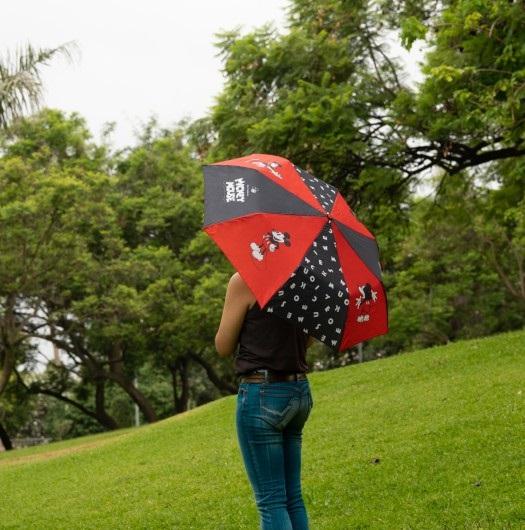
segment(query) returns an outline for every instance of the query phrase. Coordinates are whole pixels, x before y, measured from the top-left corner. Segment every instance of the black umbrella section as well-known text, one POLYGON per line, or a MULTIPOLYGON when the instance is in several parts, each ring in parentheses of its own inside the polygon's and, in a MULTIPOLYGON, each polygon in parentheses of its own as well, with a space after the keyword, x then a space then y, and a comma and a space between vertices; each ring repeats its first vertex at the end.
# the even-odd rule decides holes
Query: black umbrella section
POLYGON ((337 246, 329 220, 314 241, 297 269, 280 289, 268 302, 265 307, 266 311, 289 320, 310 335, 314 336, 337 351, 343 337, 343 333, 350 301, 348 288, 342 274, 337 251, 337 246))
POLYGON ((372 273, 381 281, 381 268, 379 258, 379 253, 377 244, 375 240, 365 236, 348 227, 344 224, 336 221, 338 227, 350 246, 358 255, 372 273))
POLYGON ((296 166, 294 166, 303 181, 309 188, 328 214, 331 211, 337 194, 337 189, 333 186, 315 177, 306 171, 296 166))

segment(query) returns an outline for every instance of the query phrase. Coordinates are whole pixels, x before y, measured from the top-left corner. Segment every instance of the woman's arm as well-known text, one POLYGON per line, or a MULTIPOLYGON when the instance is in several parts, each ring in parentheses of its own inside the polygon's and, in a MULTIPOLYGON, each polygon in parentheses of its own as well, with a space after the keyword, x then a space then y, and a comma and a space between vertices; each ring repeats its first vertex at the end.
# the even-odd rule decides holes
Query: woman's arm
POLYGON ((254 298, 252 293, 238 273, 234 273, 230 279, 227 288, 221 321, 215 337, 215 346, 220 357, 226 357, 232 355, 236 348, 238 341, 238 337, 247 311, 254 298))

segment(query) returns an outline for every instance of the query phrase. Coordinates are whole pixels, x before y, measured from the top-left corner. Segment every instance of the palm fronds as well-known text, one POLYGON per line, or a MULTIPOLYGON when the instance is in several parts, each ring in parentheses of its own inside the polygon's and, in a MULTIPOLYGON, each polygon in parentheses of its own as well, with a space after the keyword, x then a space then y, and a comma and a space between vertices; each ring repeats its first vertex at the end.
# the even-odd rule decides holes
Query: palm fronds
POLYGON ((42 84, 40 74, 40 67, 48 65, 49 61, 57 55, 63 55, 71 63, 73 59, 72 51, 78 51, 78 46, 74 40, 54 48, 35 48, 29 43, 25 47, 21 46, 12 54, 8 51, 4 59, 0 57, 0 129, 5 129, 16 119, 28 110, 32 112, 38 109, 42 95, 42 84))

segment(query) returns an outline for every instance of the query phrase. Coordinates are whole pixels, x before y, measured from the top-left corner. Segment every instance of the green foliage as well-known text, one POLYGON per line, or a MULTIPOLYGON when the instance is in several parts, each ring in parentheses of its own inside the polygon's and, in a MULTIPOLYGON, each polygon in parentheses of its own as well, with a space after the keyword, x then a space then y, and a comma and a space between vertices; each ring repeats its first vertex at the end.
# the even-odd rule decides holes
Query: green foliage
POLYGON ((414 41, 420 39, 425 39, 427 28, 419 19, 414 16, 410 16, 401 20, 400 24, 401 32, 401 42, 404 47, 408 50, 410 50, 414 41))
POLYGON ((191 157, 189 147, 185 145, 182 130, 158 131, 155 122, 149 124, 149 132, 143 139, 143 143, 129 153, 125 153, 117 162, 118 180, 114 206, 118 213, 127 243, 132 247, 142 244, 163 245, 176 254, 194 234, 200 229, 202 217, 203 201, 203 185, 199 166, 191 157))
POLYGON ((517 29, 525 25, 525 14, 520 2, 481 2, 469 0, 462 0, 448 3, 436 25, 433 37, 435 48, 427 54, 427 59, 423 69, 426 77, 419 91, 416 111, 421 121, 420 125, 429 139, 464 142, 471 146, 523 146, 524 128, 523 82, 525 77, 525 49, 522 36, 517 29))
MULTIPOLYGON (((497 274, 502 285, 510 297, 511 303, 518 303, 518 310, 520 315, 525 313, 525 273, 524 269, 525 255, 525 165, 523 158, 506 160, 495 166, 494 172, 497 183, 495 187, 488 187, 483 189, 477 210, 471 214, 483 250, 492 268, 497 274)), ((522 321, 518 316, 517 321, 522 321)))
MULTIPOLYGON (((49 336, 50 325, 60 347, 71 356, 67 367, 53 367, 37 377, 31 390, 51 389, 58 395, 68 396, 89 409, 95 405, 95 384, 100 378, 117 374, 129 381, 146 366, 152 366, 141 377, 140 384, 145 398, 156 404, 160 415, 170 414, 173 401, 150 389, 155 385, 173 391, 167 366, 181 356, 206 352, 212 367, 217 364, 212 331, 216 326, 217 310, 210 312, 195 295, 201 280, 215 273, 210 258, 226 267, 224 257, 206 242, 207 252, 198 248, 198 240, 193 241, 202 224, 203 191, 200 167, 192 158, 181 131, 157 131, 154 123, 149 124, 138 147, 110 158, 107 148, 93 145, 83 119, 74 113, 68 116, 59 111, 46 109, 33 117, 19 122, 3 138, 3 156, 0 160, 0 307, 4 297, 14 295, 26 305, 21 333, 26 342, 33 336, 49 336), (39 315, 45 328, 41 331, 29 317, 32 311, 39 315), (202 328, 197 334, 192 319, 197 319, 202 328), (164 384, 158 381, 163 370, 164 384)), ((56 404, 50 408, 65 413, 64 422, 53 420, 44 425, 47 433, 59 437, 79 435, 79 429, 100 430, 93 419, 81 421, 81 412, 71 405, 56 404)), ((130 397, 112 380, 106 386, 105 407, 119 425, 129 425, 132 412, 130 397)), ((192 367, 189 404, 215 395, 201 367, 192 367)), ((33 363, 36 353, 28 348, 19 348, 16 361, 33 363)), ((218 287, 209 306, 219 307, 225 292, 218 287)), ((222 362, 220 372, 229 373, 233 369, 222 362)))
MULTIPOLYGON (((433 201, 422 199, 415 203, 412 210, 410 234, 404 241, 396 257, 395 270, 388 272, 385 279, 389 301, 390 333, 371 342, 376 349, 385 348, 387 352, 410 348, 416 348, 518 328, 525 325, 525 297, 519 294, 524 285, 519 265, 525 258, 525 250, 521 236, 522 224, 509 222, 506 234, 503 219, 512 219, 519 208, 513 208, 512 204, 522 205, 525 186, 510 195, 505 186, 492 190, 476 186, 473 180, 462 174, 449 177, 441 188, 439 197, 433 201)), ((519 160, 515 165, 521 167, 519 160)))
POLYGON ((88 267, 91 260, 89 253, 89 237, 96 239, 99 247, 113 247, 114 243, 112 220, 103 199, 110 182, 107 176, 84 168, 53 166, 49 167, 45 161, 42 168, 41 154, 48 146, 33 151, 30 157, 15 155, 18 146, 14 144, 10 153, 0 159, 0 290, 4 295, 13 292, 29 296, 43 295, 54 284, 60 284, 62 289, 72 291, 88 267))

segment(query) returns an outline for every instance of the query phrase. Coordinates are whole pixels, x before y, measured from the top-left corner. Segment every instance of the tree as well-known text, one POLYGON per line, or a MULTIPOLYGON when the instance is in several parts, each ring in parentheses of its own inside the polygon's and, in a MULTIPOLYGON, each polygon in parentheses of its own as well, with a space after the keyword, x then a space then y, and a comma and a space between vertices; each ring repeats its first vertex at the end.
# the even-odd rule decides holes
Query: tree
POLYGON ((226 84, 212 112, 212 123, 218 140, 209 155, 214 158, 227 158, 255 152, 275 153, 286 157, 336 186, 351 205, 373 229, 380 224, 386 236, 385 220, 397 227, 404 216, 402 205, 409 191, 400 164, 393 164, 391 124, 385 123, 387 113, 401 87, 397 71, 401 67, 387 56, 378 29, 377 13, 365 2, 318 1, 314 2, 294 1, 290 8, 290 28, 288 33, 280 35, 267 26, 245 36, 233 31, 223 34, 218 46, 223 59, 226 84))
MULTIPOLYGON (((162 369, 171 382, 174 401, 172 412, 180 412, 207 394, 211 400, 210 383, 221 393, 235 392, 231 370, 213 354, 213 331, 224 294, 218 287, 199 298, 202 275, 223 280, 224 273, 213 270, 216 264, 225 269, 225 259, 216 248, 204 258, 195 237, 205 235, 200 231, 203 203, 202 177, 197 163, 192 159, 180 130, 145 133, 139 146, 110 158, 105 148, 92 143, 83 119, 74 113, 69 116, 55 110, 47 109, 28 119, 21 119, 5 134, 0 161, 0 328, 9 331, 0 335, 0 347, 6 361, 0 371, 3 390, 10 384, 21 385, 28 394, 40 394, 54 398, 109 429, 119 427, 106 398, 117 386, 127 398, 138 405, 146 421, 157 420, 156 394, 142 378, 140 388, 134 383, 135 376, 156 378, 162 369), (37 377, 21 372, 20 365, 36 363, 36 352, 30 346, 33 339, 48 340, 63 352, 64 361, 57 365, 50 363, 37 377), (202 301, 215 296, 213 306, 202 301)), ((120 406, 119 418, 125 417, 120 406)), ((86 430, 93 426, 85 422, 86 430)))
MULTIPOLYGON (((525 60, 522 33, 516 30, 525 24, 525 15, 520 2, 475 2, 468 0, 445 2, 405 2, 322 0, 293 0, 289 8, 289 30, 280 36, 268 26, 242 36, 235 31, 222 34, 218 46, 223 59, 226 82, 212 113, 212 126, 218 140, 208 153, 214 159, 233 157, 254 152, 265 152, 283 155, 339 188, 354 210, 373 231, 378 230, 386 267, 406 227, 407 199, 414 186, 426 178, 426 173, 435 166, 445 169, 444 176, 496 160, 517 157, 525 153, 523 90, 525 60), (426 80, 415 90, 402 81, 407 76, 387 46, 387 38, 397 36, 408 49, 416 39, 425 39, 429 49, 423 69, 426 80)), ((196 134, 202 149, 212 134, 204 134, 201 122, 196 134)))
POLYGON ((72 60, 72 53, 77 47, 73 41, 54 48, 35 48, 28 43, 25 48, 20 47, 12 56, 8 51, 6 58, 0 61, 0 129, 5 129, 26 111, 36 111, 39 106, 42 94, 42 86, 40 74, 40 68, 46 65, 53 58, 58 55, 64 55, 68 60, 72 60))
POLYGON ((280 35, 268 25, 243 36, 237 31, 221 34, 219 43, 226 83, 212 111, 211 124, 201 120, 193 134, 199 151, 214 160, 258 152, 281 154, 337 186, 357 214, 377 236, 393 316, 389 336, 371 343, 368 347, 392 353, 413 343, 428 345, 471 333, 492 332, 506 327, 500 307, 504 285, 514 300, 520 297, 523 282, 522 203, 501 200, 508 191, 492 192, 471 184, 480 175, 509 170, 525 152, 523 81, 525 62, 522 27, 525 21, 522 2, 424 1, 397 1, 295 0, 290 3, 288 31, 280 35), (408 50, 416 39, 424 39, 428 49, 423 67, 424 81, 414 89, 405 84, 405 72, 387 45, 388 37, 400 40, 408 50), (431 204, 415 205, 412 195, 417 184, 428 183, 435 192, 431 204), (409 241, 424 255, 407 259, 409 241), (432 214, 443 208, 453 213, 442 220, 432 214), (481 299, 486 301, 482 320, 475 317, 481 299), (462 190, 457 178, 463 179, 468 193, 452 193, 451 189, 462 190), (438 202, 447 180, 451 181, 443 203, 438 202), (441 169, 433 182, 427 177, 431 169, 441 169), (492 268, 481 256, 494 255, 492 268), (503 208, 489 220, 497 204, 503 208), (426 242, 424 232, 436 235, 426 242), (434 288, 436 275, 442 280, 434 288), (459 264, 468 272, 460 274, 459 264))
MULTIPOLYGON (((29 44, 24 49, 20 48, 16 51, 12 60, 8 52, 6 59, 0 61, 0 130, 4 130, 27 110, 33 110, 37 108, 40 101, 42 88, 39 67, 45 64, 56 55, 63 54, 71 60, 71 49, 76 45, 72 41, 56 48, 36 49, 29 44)), ((0 349, 0 365, 2 369, 0 377, 0 395, 5 388, 8 376, 6 376, 12 369, 12 359, 4 358, 5 354, 0 349)), ((3 434, 4 439, 8 438, 7 432, 0 422, 0 430, 3 434)), ((5 445, 10 446, 10 442, 5 441, 5 445)), ((8 300, 7 305, 11 305, 12 302, 8 300)))
MULTIPOLYGON (((471 217, 473 221, 480 247, 493 271, 498 275, 501 284, 513 302, 517 302, 518 308, 518 314, 525 314, 525 159, 521 158, 505 160, 494 166, 486 177, 491 180, 492 186, 483 188, 480 192, 480 197, 476 204, 476 208, 471 208, 471 217)), ((519 323, 522 319, 518 317, 516 322, 519 323)))
MULTIPOLYGON (((109 185, 108 177, 89 168, 96 165, 93 159, 73 165, 72 159, 89 159, 91 153, 86 148, 79 157, 74 147, 78 145, 74 135, 72 144, 65 141, 71 131, 78 131, 84 125, 77 115, 68 123, 59 112, 45 111, 31 120, 22 120, 6 134, 2 146, 4 155, 0 160, 0 326, 0 350, 2 361, 0 368, 0 395, 11 381, 16 384, 17 366, 32 359, 34 355, 31 339, 55 335, 60 324, 59 316, 55 311, 58 305, 63 312, 61 318, 68 318, 68 304, 78 291, 93 267, 93 260, 90 252, 94 237, 105 232, 107 244, 114 233, 111 229, 111 218, 102 200, 109 185), (60 163, 61 149, 67 161, 67 168, 60 163)), ((62 394, 71 386, 72 380, 57 367, 57 372, 47 386, 33 381, 27 388, 32 392, 46 393, 70 401, 80 408, 88 409, 62 394)), ((103 409, 92 414, 102 419, 103 409)), ((73 359, 78 367, 78 357, 73 359)), ((24 381, 18 376, 18 384, 24 381)), ((95 150, 95 158, 100 154, 95 150)))
POLYGON ((225 373, 218 369, 218 357, 209 352, 213 347, 213 330, 217 322, 217 305, 222 302, 224 292, 211 288, 205 301, 198 298, 202 283, 219 276, 224 283, 225 270, 231 268, 222 255, 210 245, 205 245, 206 251, 202 253, 202 241, 207 238, 201 231, 203 212, 203 180, 199 165, 193 156, 194 145, 189 138, 187 124, 181 124, 174 130, 160 129, 153 119, 146 125, 138 146, 124 157, 118 164, 118 198, 115 206, 119 212, 127 244, 136 249, 156 249, 164 254, 163 274, 151 280, 144 290, 142 299, 146 314, 142 330, 147 350, 152 352, 154 364, 168 369, 172 379, 174 408, 175 412, 186 411, 194 383, 199 385, 199 377, 190 378, 192 364, 200 367, 205 371, 205 375, 220 392, 236 392, 232 379, 231 369, 225 373))
POLYGON ((474 177, 460 173, 452 175, 443 183, 438 198, 414 198, 411 219, 411 230, 385 279, 390 303, 390 331, 388 335, 373 340, 370 345, 376 350, 391 354, 402 350, 413 349, 520 328, 525 324, 525 307, 522 293, 525 250, 523 243, 522 205, 525 188, 522 184, 523 174, 520 160, 507 160, 495 174, 501 182, 500 188, 490 189, 485 184, 493 176, 481 173, 474 177))
POLYGON ((426 38, 432 49, 427 54, 423 70, 425 79, 415 94, 403 89, 394 104, 394 118, 419 141, 404 151, 411 158, 440 166, 450 174, 459 172, 466 168, 478 166, 487 162, 518 157, 525 154, 525 109, 523 91, 525 76, 525 50, 523 46, 523 33, 517 30, 525 25, 525 13, 521 2, 477 2, 470 0, 444 1, 442 7, 422 21, 414 15, 403 17, 403 41, 409 48, 415 38, 426 38))

